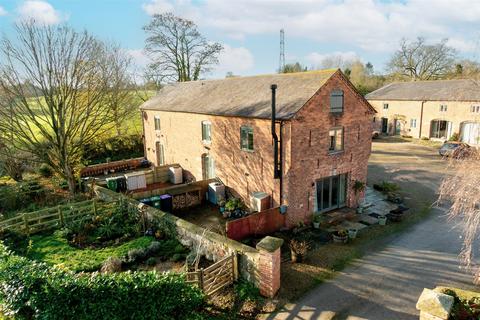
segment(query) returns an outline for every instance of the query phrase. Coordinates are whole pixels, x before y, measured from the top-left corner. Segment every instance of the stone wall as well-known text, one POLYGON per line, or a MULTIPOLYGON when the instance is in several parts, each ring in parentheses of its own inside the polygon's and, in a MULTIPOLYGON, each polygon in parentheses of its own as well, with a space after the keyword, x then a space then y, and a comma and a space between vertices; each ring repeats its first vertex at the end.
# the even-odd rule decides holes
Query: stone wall
MULTIPOLYGON (((173 215, 145 205, 142 209, 148 220, 155 224, 166 233, 176 237, 182 244, 198 252, 210 260, 217 261, 228 255, 234 253, 238 255, 239 269, 239 273, 242 278, 256 285, 262 294, 269 297, 274 297, 280 286, 280 250, 283 240, 269 237, 268 241, 263 242, 263 247, 253 248, 238 242, 177 217, 173 215)), ((125 196, 120 194, 99 186, 95 186, 94 190, 97 197, 105 201, 113 201, 125 196)), ((132 205, 139 206, 139 202, 133 199, 127 198, 132 205)))

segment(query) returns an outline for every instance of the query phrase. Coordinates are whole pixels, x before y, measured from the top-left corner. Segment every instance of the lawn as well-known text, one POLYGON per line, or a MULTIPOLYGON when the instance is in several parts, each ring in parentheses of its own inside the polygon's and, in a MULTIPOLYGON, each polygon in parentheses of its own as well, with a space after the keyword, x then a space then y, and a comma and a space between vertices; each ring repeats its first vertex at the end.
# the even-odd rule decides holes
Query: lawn
POLYGON ((155 238, 149 237, 142 237, 134 239, 119 245, 97 249, 89 249, 91 248, 79 249, 71 246, 65 238, 61 236, 60 232, 56 232, 51 235, 36 235, 31 237, 31 244, 27 256, 32 259, 36 260, 43 261, 49 264, 58 266, 75 272, 84 271, 94 271, 99 269, 104 261, 111 257, 123 258, 131 249, 143 249, 148 247, 155 238))

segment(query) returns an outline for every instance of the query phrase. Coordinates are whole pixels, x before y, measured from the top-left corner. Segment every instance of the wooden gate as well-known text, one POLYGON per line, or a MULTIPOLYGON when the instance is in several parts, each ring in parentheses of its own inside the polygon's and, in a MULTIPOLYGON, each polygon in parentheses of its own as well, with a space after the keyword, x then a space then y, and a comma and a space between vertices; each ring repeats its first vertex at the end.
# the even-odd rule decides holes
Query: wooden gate
POLYGON ((187 273, 187 283, 197 284, 208 297, 213 295, 222 289, 232 284, 238 277, 238 268, 237 255, 233 254, 228 256, 208 267, 204 269, 203 268, 198 271, 190 272, 187 273))

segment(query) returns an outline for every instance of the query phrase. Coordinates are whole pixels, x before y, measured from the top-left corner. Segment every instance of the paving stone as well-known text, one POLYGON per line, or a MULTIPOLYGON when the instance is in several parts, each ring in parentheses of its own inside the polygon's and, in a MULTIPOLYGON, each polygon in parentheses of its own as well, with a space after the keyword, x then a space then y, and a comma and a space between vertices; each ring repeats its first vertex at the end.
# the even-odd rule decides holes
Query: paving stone
POLYGON ((423 312, 442 319, 448 319, 451 310, 455 299, 451 296, 425 288, 424 289, 416 305, 417 309, 423 312))
POLYGON ((363 224, 358 222, 344 221, 340 226, 347 230, 350 229, 354 229, 361 230, 367 228, 367 225, 363 224))
POLYGON ((367 225, 371 225, 378 224, 378 219, 370 216, 366 214, 361 214, 359 218, 359 222, 363 223, 367 225))

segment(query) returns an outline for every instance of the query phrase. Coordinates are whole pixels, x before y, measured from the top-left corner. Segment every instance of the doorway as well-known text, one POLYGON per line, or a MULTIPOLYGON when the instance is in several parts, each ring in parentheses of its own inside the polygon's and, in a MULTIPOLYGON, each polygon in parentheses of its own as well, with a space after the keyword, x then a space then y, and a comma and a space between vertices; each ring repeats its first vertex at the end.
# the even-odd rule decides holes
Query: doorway
POLYGON ((438 139, 447 140, 451 135, 452 123, 448 121, 442 120, 432 120, 431 123, 430 138, 434 138, 438 139))
POLYGON ((381 122, 382 126, 381 132, 384 134, 387 134, 388 132, 388 118, 381 118, 382 124, 381 122))
POLYGON ((206 180, 215 178, 215 165, 213 157, 212 157, 208 154, 203 154, 202 157, 202 176, 203 180, 206 180))
POLYGON ((460 135, 460 139, 461 141, 470 145, 474 145, 475 146, 480 144, 480 123, 467 121, 468 122, 463 122, 461 125, 460 135))
POLYGON ((342 174, 340 175, 333 176, 318 180, 316 183, 316 203, 318 212, 324 212, 340 208, 345 206, 346 192, 346 174, 342 174))
POLYGON ((163 144, 162 144, 158 141, 157 141, 155 146, 156 154, 157 166, 161 166, 165 165, 165 161, 164 148, 163 144))

